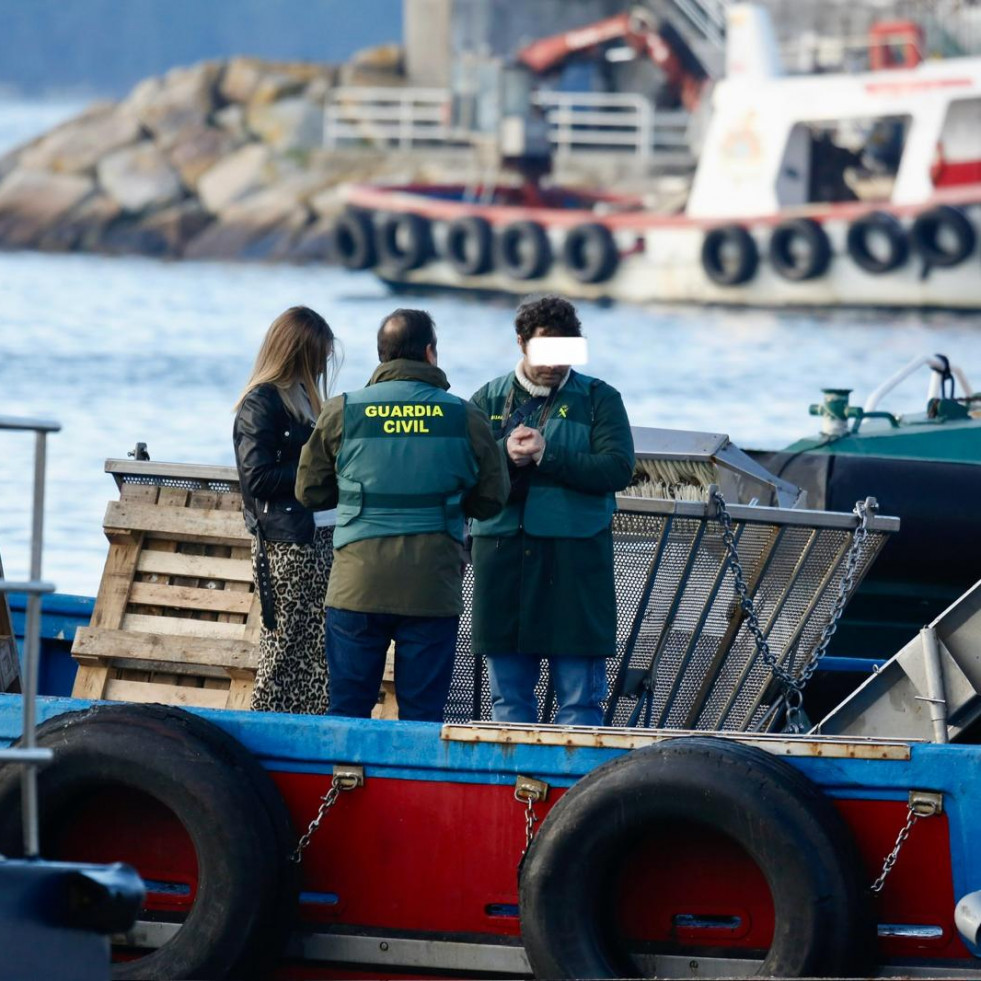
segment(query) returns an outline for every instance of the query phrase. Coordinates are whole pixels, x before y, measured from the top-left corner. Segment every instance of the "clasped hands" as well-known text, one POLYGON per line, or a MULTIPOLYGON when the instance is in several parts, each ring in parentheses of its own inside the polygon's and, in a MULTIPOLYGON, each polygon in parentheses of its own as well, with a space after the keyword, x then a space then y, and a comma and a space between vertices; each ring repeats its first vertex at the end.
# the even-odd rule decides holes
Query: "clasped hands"
POLYGON ((533 462, 539 464, 545 451, 545 441, 541 431, 522 425, 517 426, 508 437, 506 445, 507 452, 509 457, 516 467, 524 467, 533 462))

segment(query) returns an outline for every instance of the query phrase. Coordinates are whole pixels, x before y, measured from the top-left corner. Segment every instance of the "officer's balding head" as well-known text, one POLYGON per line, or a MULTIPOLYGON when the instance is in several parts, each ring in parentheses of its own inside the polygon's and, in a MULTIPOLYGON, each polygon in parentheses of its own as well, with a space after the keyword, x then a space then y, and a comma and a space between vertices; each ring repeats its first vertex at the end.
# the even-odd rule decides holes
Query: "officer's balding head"
POLYGON ((378 331, 377 339, 378 359, 383 363, 399 359, 405 359, 436 364, 436 334, 434 322, 428 312, 421 310, 399 308, 384 319, 378 331))

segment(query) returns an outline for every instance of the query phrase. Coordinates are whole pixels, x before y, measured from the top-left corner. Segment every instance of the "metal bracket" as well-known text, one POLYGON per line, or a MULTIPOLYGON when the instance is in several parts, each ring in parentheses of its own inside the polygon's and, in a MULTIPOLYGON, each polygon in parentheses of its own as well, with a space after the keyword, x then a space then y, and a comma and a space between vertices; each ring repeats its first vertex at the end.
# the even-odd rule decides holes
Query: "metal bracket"
POLYGON ((355 789, 364 785, 365 781, 363 766, 357 765, 335 764, 332 771, 334 781, 339 788, 345 790, 355 789))
POLYGON ((529 802, 533 803, 546 800, 549 789, 549 785, 545 782, 529 777, 519 775, 516 779, 514 795, 516 800, 523 802, 529 802))
POLYGON ((910 811, 920 817, 929 817, 943 814, 943 794, 939 792, 913 790, 909 792, 908 804, 910 811))

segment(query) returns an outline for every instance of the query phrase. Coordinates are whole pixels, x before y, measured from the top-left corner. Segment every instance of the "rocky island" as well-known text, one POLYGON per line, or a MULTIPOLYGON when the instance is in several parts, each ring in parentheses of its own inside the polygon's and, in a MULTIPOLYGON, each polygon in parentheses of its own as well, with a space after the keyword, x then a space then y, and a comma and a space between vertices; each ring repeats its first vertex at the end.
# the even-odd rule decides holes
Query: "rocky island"
POLYGON ((244 57, 202 63, 141 81, 120 103, 97 103, 77 117, 0 158, 0 248, 91 252, 196 259, 247 259, 277 261, 323 261, 329 257, 329 225, 343 204, 338 185, 353 179, 438 179, 446 167, 430 157, 401 155, 373 147, 331 151, 323 150, 324 108, 329 92, 337 85, 404 85, 401 50, 397 45, 369 49, 342 66, 305 63, 272 63, 244 57))

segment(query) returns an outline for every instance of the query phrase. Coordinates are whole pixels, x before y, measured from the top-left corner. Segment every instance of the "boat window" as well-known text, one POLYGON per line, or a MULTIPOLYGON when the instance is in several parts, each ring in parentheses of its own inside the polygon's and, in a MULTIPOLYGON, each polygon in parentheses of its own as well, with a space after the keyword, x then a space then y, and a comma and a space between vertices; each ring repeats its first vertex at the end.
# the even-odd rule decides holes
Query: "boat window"
POLYGON ((792 129, 785 148, 778 181, 777 196, 781 207, 813 203, 830 203, 850 201, 887 201, 890 197, 905 145, 910 123, 910 116, 885 116, 842 120, 827 120, 797 123, 792 129))
POLYGON ((950 186, 981 182, 981 97, 952 100, 948 107, 931 171, 931 176, 934 186, 950 186))

